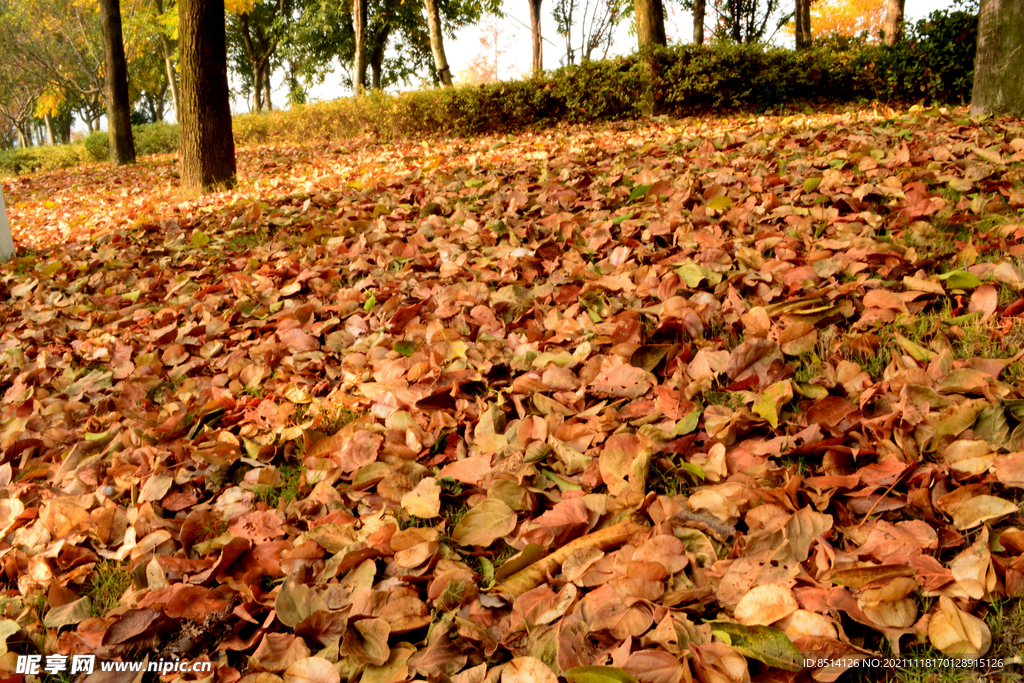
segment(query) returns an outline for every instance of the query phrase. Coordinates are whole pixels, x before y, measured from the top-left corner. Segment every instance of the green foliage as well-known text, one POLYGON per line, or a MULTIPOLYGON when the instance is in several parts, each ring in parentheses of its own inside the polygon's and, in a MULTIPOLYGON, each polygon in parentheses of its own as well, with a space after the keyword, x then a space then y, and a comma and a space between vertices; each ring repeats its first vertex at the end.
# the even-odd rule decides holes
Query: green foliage
POLYGON ((854 46, 858 53, 857 65, 863 69, 862 76, 868 90, 874 97, 884 100, 912 101, 918 99, 962 103, 970 100, 972 87, 977 34, 977 14, 961 11, 936 11, 928 19, 906 26, 904 40, 893 46, 854 46))

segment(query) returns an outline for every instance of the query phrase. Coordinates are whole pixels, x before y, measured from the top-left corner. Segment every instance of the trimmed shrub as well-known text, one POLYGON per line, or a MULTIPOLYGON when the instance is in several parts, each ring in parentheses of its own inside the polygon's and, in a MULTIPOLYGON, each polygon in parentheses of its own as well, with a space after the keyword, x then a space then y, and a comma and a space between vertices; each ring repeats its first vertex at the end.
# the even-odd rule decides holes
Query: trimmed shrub
MULTIPOLYGON (((160 122, 132 126, 132 132, 137 156, 142 156, 177 152, 179 144, 179 125, 160 122)), ((83 144, 92 158, 98 161, 106 160, 109 156, 109 141, 108 132, 93 132, 83 140, 83 144)))

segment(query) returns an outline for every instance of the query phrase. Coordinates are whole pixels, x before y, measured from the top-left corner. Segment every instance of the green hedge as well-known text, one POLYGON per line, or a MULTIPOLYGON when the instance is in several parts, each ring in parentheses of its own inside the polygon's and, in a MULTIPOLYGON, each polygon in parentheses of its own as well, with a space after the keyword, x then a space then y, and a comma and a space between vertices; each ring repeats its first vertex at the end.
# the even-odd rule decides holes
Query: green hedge
POLYGON ((373 95, 358 100, 350 98, 293 108, 287 111, 235 117, 235 138, 240 145, 265 143, 275 138, 298 140, 343 138, 368 132, 389 138, 412 134, 472 134, 513 131, 556 122, 581 123, 639 116, 645 63, 652 65, 654 102, 658 113, 680 116, 730 109, 763 110, 798 102, 877 100, 895 104, 930 103, 960 104, 969 101, 972 86, 977 16, 960 11, 942 11, 907 27, 905 40, 893 46, 872 44, 858 38, 828 37, 803 51, 724 43, 703 46, 679 45, 614 60, 588 62, 524 80, 404 93, 395 96, 373 95))
MULTIPOLYGON (((588 62, 527 79, 491 84, 342 99, 270 113, 235 116, 233 126, 237 145, 262 144, 278 140, 300 141, 341 139, 367 133, 389 138, 425 134, 471 134, 508 132, 560 122, 583 123, 640 116, 645 73, 652 75, 651 93, 657 113, 680 116, 732 109, 763 111, 790 103, 841 102, 861 99, 903 104, 919 102, 964 103, 971 97, 977 16, 961 11, 941 11, 907 28, 905 40, 894 46, 870 44, 863 39, 834 36, 817 40, 812 48, 801 51, 724 43, 709 45, 677 45, 619 59, 588 62)), ((107 134, 97 132, 78 145, 0 152, 0 173, 14 174, 62 167, 107 157, 107 134)), ((178 126, 149 124, 132 128, 138 155, 177 151, 178 126)))

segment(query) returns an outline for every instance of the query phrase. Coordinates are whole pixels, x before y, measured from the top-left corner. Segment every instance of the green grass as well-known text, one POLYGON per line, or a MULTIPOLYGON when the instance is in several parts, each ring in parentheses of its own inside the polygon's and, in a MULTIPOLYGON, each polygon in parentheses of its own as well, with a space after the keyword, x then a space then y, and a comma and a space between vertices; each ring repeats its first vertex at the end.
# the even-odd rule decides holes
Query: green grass
POLYGON ((92 616, 103 617, 112 609, 118 605, 125 592, 132 584, 132 579, 128 565, 105 560, 101 560, 94 568, 91 577, 90 585, 87 595, 90 599, 92 616))
POLYGON ((265 504, 270 508, 277 508, 282 501, 286 505, 298 497, 299 484, 302 476, 306 470, 305 465, 282 465, 276 469, 281 481, 278 486, 263 484, 258 484, 253 488, 254 499, 265 504))

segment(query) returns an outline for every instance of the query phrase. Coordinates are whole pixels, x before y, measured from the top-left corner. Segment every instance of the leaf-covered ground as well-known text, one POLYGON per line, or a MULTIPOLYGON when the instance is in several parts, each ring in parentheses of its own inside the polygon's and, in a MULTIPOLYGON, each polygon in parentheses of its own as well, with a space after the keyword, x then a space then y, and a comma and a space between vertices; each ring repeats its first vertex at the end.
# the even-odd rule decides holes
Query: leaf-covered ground
POLYGON ((239 190, 190 199, 178 196, 175 159, 158 156, 128 170, 97 166, 3 181, 21 255, 0 269, 0 585, 0 669, 13 670, 16 653, 95 654, 101 659, 211 659, 217 681, 553 683, 557 674, 574 683, 741 683, 753 679, 830 681, 873 654, 978 657, 974 673, 1008 679, 1024 621, 1013 598, 1024 593, 1024 388, 1021 382, 1024 298, 1023 128, 1020 121, 970 121, 962 110, 897 112, 865 109, 793 116, 667 121, 553 130, 521 136, 393 144, 370 140, 242 149, 239 190))

